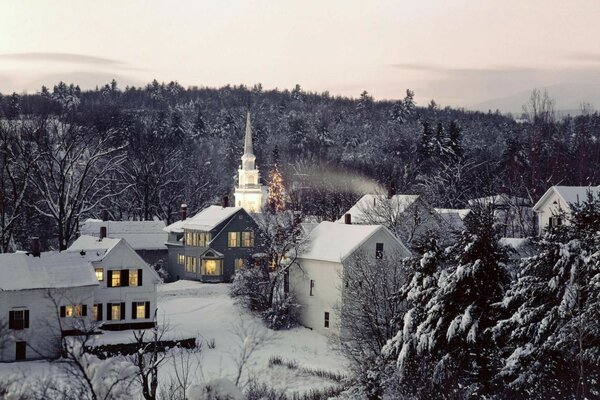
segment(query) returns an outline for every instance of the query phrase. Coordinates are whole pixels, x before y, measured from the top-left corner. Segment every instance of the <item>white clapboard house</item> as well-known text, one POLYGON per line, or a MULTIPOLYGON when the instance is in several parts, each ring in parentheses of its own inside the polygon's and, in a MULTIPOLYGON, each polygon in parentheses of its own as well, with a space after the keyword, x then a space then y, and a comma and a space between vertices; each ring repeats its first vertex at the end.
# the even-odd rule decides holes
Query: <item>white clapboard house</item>
POLYGON ((94 320, 102 324, 102 329, 110 330, 135 329, 148 328, 154 326, 154 311, 156 307, 156 286, 160 281, 159 276, 124 239, 120 239, 105 237, 104 228, 98 237, 83 234, 66 250, 73 253, 83 254, 94 258, 91 262, 99 285, 94 289, 94 301, 91 314, 94 320))
POLYGON ((568 224, 568 218, 572 211, 570 205, 586 201, 589 193, 596 197, 600 195, 600 186, 551 186, 534 206, 533 209, 537 216, 538 235, 542 235, 548 227, 557 225, 568 224))
POLYGON ((81 319, 91 318, 91 312, 94 302, 94 293, 99 286, 92 264, 91 258, 77 253, 39 252, 39 242, 34 242, 31 253, 22 252, 7 254, 0 254, 0 361, 10 361, 54 357, 59 355, 61 337, 78 329, 81 319))
POLYGON ((385 227, 381 225, 357 225, 328 222, 322 222, 310 231, 308 237, 307 248, 298 255, 297 259, 298 267, 291 268, 289 282, 291 292, 300 306, 299 315, 301 324, 326 335, 339 333, 339 318, 337 310, 342 298, 344 287, 342 283, 344 265, 352 261, 354 256, 366 256, 375 259, 383 258, 386 253, 407 257, 411 254, 404 244, 385 227))

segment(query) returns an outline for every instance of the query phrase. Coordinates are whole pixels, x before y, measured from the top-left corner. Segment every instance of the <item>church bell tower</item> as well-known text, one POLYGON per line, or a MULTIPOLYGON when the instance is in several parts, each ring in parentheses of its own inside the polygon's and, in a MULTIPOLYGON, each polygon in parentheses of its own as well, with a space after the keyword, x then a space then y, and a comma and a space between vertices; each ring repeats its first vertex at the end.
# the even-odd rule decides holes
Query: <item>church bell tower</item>
POLYGON ((249 213, 257 213, 262 212, 264 206, 267 198, 266 188, 260 184, 260 175, 258 170, 255 165, 256 158, 253 152, 252 133, 251 128, 250 113, 248 113, 246 122, 244 146, 244 152, 241 159, 241 166, 238 170, 238 184, 235 189, 234 195, 235 199, 235 206, 242 207, 249 213))

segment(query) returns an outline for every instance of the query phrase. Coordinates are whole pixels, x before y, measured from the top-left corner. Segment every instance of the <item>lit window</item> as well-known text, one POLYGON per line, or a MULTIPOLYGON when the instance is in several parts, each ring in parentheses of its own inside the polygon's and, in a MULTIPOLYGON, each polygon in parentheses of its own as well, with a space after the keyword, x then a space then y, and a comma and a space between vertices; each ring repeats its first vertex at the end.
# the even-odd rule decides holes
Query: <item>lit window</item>
POLYGON ((192 244, 192 233, 190 232, 186 232, 185 235, 185 244, 189 246, 193 245, 192 244))
POLYGON ((229 232, 228 235, 228 247, 239 247, 240 243, 239 242, 239 232, 229 232))
POLYGON ((190 256, 186 256, 186 264, 185 266, 186 272, 195 273, 197 273, 197 262, 195 257, 190 256))
POLYGON ((181 254, 178 254, 177 259, 177 263, 180 265, 184 265, 185 263, 185 255, 181 254))
POLYGON ((145 318, 146 312, 146 304, 143 302, 137 302, 136 305, 136 319, 141 319, 145 318))
POLYGON ((117 304, 119 303, 115 304, 112 304, 111 307, 111 319, 114 320, 120 320, 121 318, 121 304, 117 304))
POLYGON ((138 286, 138 270, 129 270, 129 286, 138 286))
POLYGON ((80 317, 82 314, 82 310, 80 305, 69 305, 65 307, 65 313, 66 317, 80 317))
POLYGON ((242 232, 242 246, 245 247, 253 247, 254 245, 254 236, 252 231, 248 232, 242 232))
POLYGON ((325 328, 329 328, 330 324, 330 317, 329 312, 324 312, 324 326, 325 328))
POLYGON ((234 263, 235 269, 236 272, 241 269, 243 268, 244 264, 244 259, 240 258, 236 258, 234 263))
POLYGON ((114 287, 120 287, 121 285, 121 275, 119 270, 114 270, 113 272, 112 270, 111 286, 114 287))
POLYGON ((208 259, 207 260, 203 260, 202 267, 202 274, 205 275, 222 275, 222 261, 220 260, 208 259))
POLYGON ((92 316, 94 321, 98 321, 99 319, 99 310, 101 306, 102 305, 96 304, 94 304, 92 310, 92 316))
POLYGON ((95 271, 96 276, 98 281, 103 281, 104 279, 104 269, 102 268, 96 268, 95 271))

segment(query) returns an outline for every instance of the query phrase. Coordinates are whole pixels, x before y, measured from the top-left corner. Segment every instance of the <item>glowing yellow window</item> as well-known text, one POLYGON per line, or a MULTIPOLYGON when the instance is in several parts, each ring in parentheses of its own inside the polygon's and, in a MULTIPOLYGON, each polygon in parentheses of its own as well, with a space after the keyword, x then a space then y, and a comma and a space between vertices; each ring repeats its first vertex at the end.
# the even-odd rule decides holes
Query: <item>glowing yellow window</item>
POLYGON ((111 307, 111 314, 112 320, 120 320, 121 318, 121 305, 119 304, 112 304, 111 307))
POLYGON ((116 270, 112 272, 112 287, 120 287, 121 285, 121 274, 119 270, 116 270))
POLYGON ((186 272, 196 273, 197 271, 197 262, 195 257, 187 256, 186 257, 186 264, 185 268, 186 272))
POLYGON ((81 316, 82 312, 81 306, 79 305, 70 305, 65 307, 65 315, 68 317, 77 317, 81 316))
POLYGON ((129 270, 129 286, 138 286, 138 270, 129 270))
POLYGON ((228 235, 228 247, 239 247, 240 245, 239 236, 239 232, 229 232, 228 235))
POLYGON ((94 304, 92 310, 92 314, 94 322, 99 320, 99 308, 102 306, 98 304, 94 304))
POLYGON ((98 281, 103 281, 104 277, 104 269, 102 268, 95 268, 95 273, 98 281))
POLYGON ((253 232, 242 232, 242 246, 245 247, 253 247, 254 243, 254 237, 253 232))
POLYGON ((222 261, 220 260, 214 260, 208 259, 210 260, 203 260, 202 267, 202 274, 205 275, 222 275, 222 261))
POLYGON ((146 309, 145 304, 144 302, 137 302, 136 305, 136 319, 141 319, 145 318, 146 311, 144 310, 146 309))
POLYGON ((178 254, 177 259, 177 263, 180 265, 184 265, 185 263, 185 255, 181 254, 178 254))
POLYGON ((234 263, 235 269, 236 272, 243 268, 244 264, 244 259, 240 258, 236 258, 234 263))

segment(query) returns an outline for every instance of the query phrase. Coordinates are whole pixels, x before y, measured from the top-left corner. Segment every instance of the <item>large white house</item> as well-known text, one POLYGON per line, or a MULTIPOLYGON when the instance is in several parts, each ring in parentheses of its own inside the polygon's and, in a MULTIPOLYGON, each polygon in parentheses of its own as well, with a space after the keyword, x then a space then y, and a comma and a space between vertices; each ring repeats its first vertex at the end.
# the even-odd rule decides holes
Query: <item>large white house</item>
POLYGON ((338 312, 344 289, 342 283, 344 265, 352 261, 354 256, 360 255, 376 259, 384 258, 384 254, 398 254, 404 257, 411 254, 404 244, 385 227, 380 225, 362 225, 342 224, 330 222, 323 222, 310 231, 308 238, 308 248, 299 254, 297 260, 299 266, 290 269, 289 283, 291 292, 300 306, 300 322, 305 326, 327 335, 339 333, 340 322, 338 312))
POLYGON ((244 147, 244 152, 241 159, 241 165, 238 171, 238 184, 235 189, 234 195, 235 199, 235 206, 244 208, 249 213, 257 213, 262 212, 267 200, 268 195, 266 187, 260 184, 260 176, 259 171, 255 165, 256 157, 253 152, 252 135, 250 117, 249 112, 247 116, 244 147))
POLYGON ((79 328, 76 324, 87 318, 91 320, 91 312, 94 302, 94 291, 99 285, 89 257, 76 253, 40 252, 35 250, 30 253, 23 252, 8 254, 0 254, 0 361, 10 361, 54 357, 59 354, 61 336, 79 328))
POLYGON ((102 324, 102 329, 115 330, 152 327, 154 323, 154 311, 157 305, 156 300, 156 286, 160 281, 159 276, 124 239, 120 239, 82 235, 66 251, 92 257, 92 267, 99 284, 94 290, 91 314, 94 320, 102 324))
POLYGON ((533 207, 533 211, 537 214, 538 224, 538 234, 542 235, 545 229, 551 226, 568 224, 568 219, 564 219, 572 213, 571 204, 575 204, 586 200, 589 192, 595 196, 600 195, 600 187, 596 186, 551 186, 533 207))

